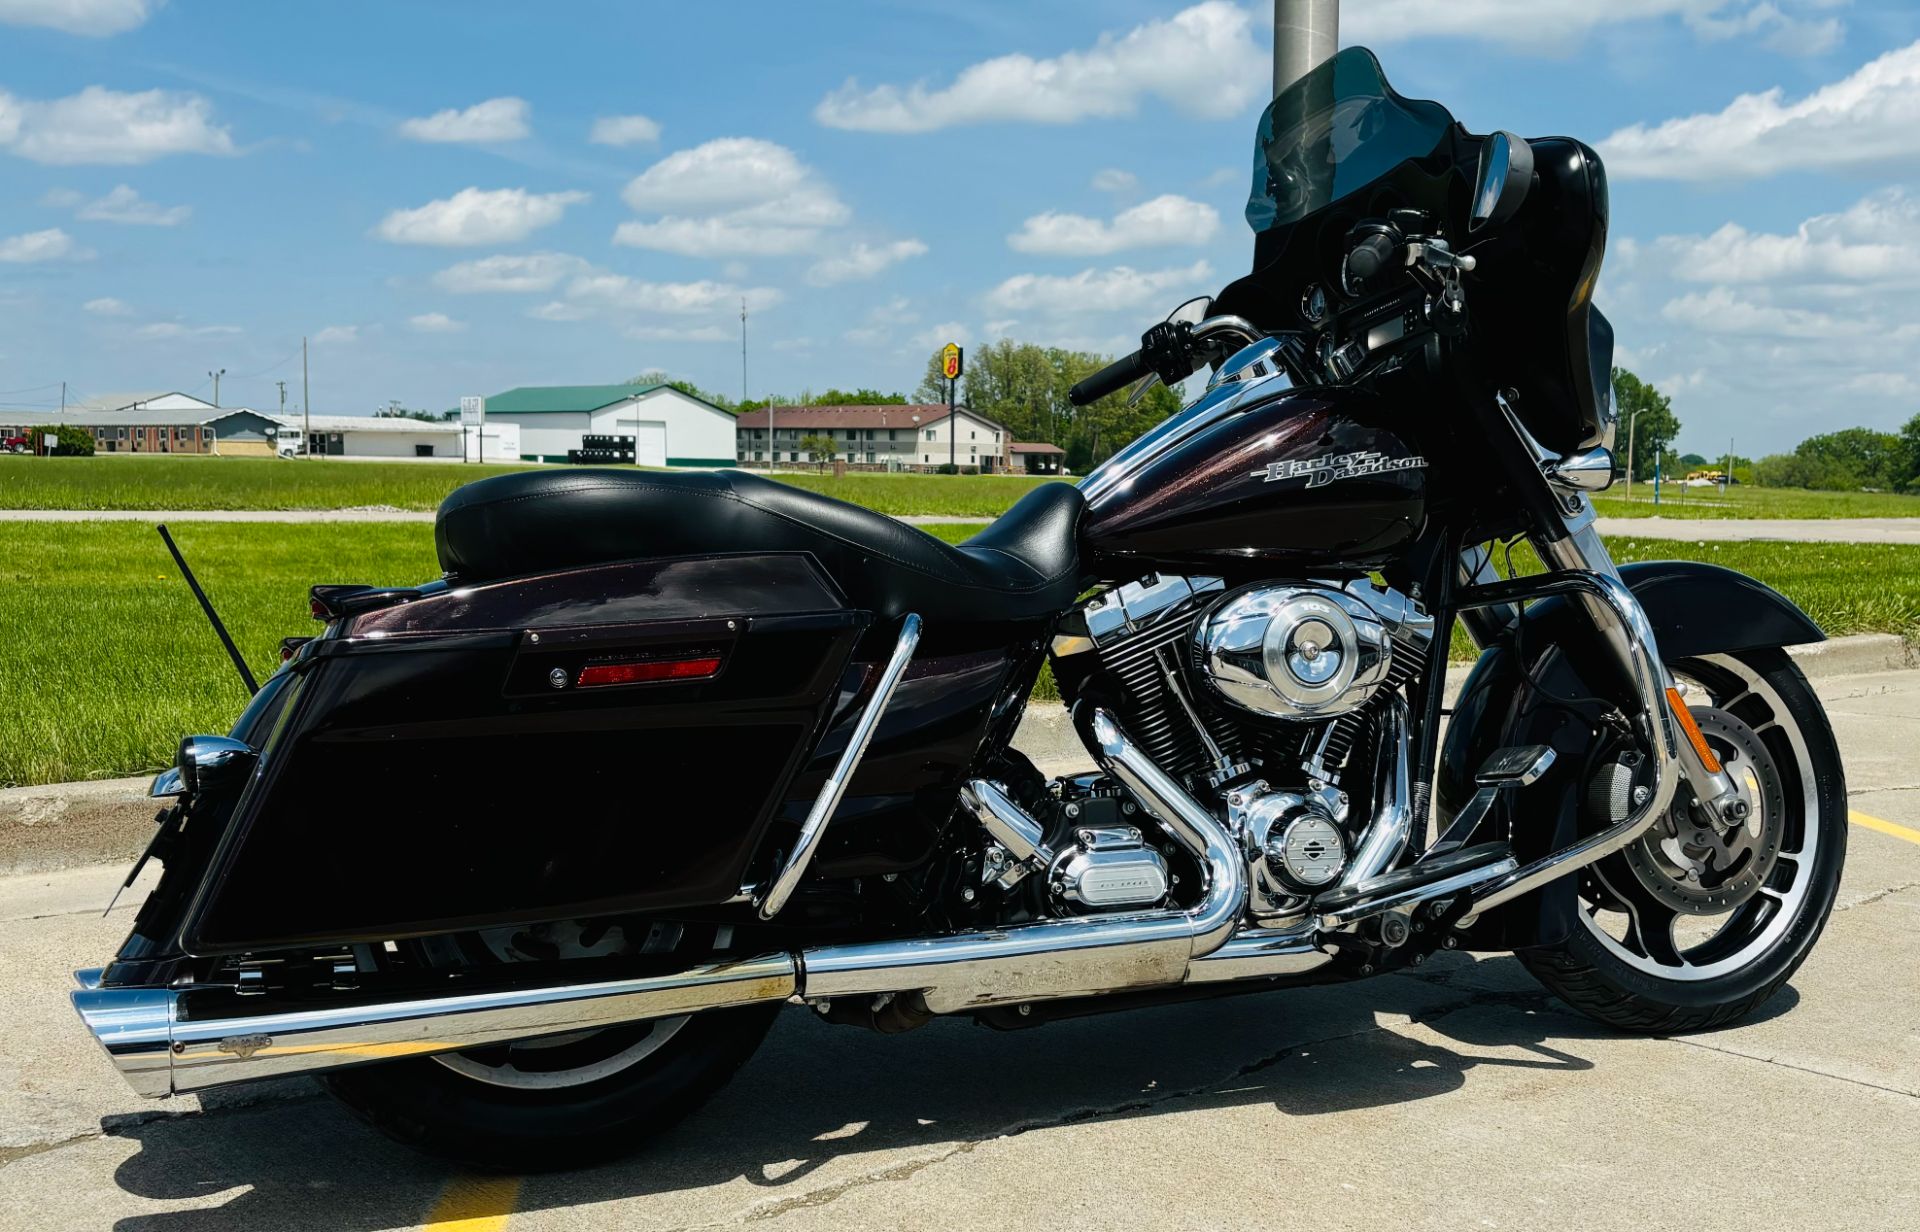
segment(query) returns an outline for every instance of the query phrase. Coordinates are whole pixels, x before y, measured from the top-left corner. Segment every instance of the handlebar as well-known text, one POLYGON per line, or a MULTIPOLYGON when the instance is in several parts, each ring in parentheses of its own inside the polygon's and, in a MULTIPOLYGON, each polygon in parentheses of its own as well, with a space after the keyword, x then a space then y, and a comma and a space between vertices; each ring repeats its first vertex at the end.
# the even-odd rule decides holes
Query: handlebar
POLYGON ((1389 266, 1399 244, 1393 235, 1381 231, 1364 236, 1350 251, 1346 261, 1347 286, 1358 288, 1367 284, 1389 266))
POLYGON ((1208 318, 1186 330, 1183 326, 1177 333, 1183 367, 1155 362, 1171 358, 1159 354, 1155 342, 1164 340, 1164 335, 1155 333, 1168 327, 1157 326, 1144 337, 1141 349, 1120 358, 1074 385, 1069 391, 1069 400, 1075 406, 1085 405, 1117 391, 1136 380, 1157 372, 1170 385, 1184 379, 1197 369, 1192 353, 1194 345, 1222 335, 1239 335, 1244 346, 1256 342, 1267 335, 1244 318, 1232 314, 1208 318))

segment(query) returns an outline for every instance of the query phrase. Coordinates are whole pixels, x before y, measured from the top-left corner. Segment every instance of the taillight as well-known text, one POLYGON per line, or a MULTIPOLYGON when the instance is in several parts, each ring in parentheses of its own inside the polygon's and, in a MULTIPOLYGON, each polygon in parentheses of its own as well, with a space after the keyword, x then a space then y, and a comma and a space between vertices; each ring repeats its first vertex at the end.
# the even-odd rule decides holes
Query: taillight
POLYGON ((718 673, 721 663, 720 656, 702 656, 687 658, 589 664, 581 669, 576 680, 577 687, 591 687, 667 681, 686 681, 710 678, 718 673))

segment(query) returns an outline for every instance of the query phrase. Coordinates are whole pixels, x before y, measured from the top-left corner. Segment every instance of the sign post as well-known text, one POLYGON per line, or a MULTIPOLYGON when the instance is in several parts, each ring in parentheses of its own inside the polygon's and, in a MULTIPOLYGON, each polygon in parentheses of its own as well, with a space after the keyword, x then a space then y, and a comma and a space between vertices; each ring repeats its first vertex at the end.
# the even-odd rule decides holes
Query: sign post
POLYGON ((470 426, 475 429, 475 438, 478 461, 484 464, 484 430, 485 398, 478 396, 463 396, 460 403, 461 419, 463 430, 463 460, 465 460, 465 444, 466 428, 470 426))
POLYGON ((957 400, 956 394, 957 382, 963 371, 963 350, 958 344, 949 343, 942 350, 941 354, 943 375, 947 381, 949 389, 949 411, 948 422, 950 445, 950 469, 957 474, 957 420, 956 416, 957 400))

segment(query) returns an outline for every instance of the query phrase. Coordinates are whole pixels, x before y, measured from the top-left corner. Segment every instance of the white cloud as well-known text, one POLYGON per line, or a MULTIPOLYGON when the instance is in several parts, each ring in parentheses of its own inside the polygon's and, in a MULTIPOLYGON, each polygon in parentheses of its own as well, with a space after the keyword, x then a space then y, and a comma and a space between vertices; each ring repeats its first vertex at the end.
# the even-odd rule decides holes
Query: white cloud
POLYGON ((237 153, 227 128, 212 123, 212 105, 201 95, 160 90, 126 93, 90 85, 75 95, 47 101, 20 99, 0 90, 0 147, 35 162, 53 165, 104 164, 141 164, 166 155, 186 153, 229 155, 237 153))
POLYGON ((1896 187, 1870 195, 1843 212, 1816 216, 1801 224, 1792 234, 1755 233, 1731 221, 1707 236, 1667 236, 1656 241, 1655 252, 1673 277, 1686 281, 1719 283, 1839 283, 1920 284, 1920 198, 1896 187))
POLYGON ((1008 245, 1017 251, 1041 255, 1082 256, 1105 255, 1136 248, 1205 244, 1212 239, 1219 226, 1219 215, 1213 207, 1181 196, 1166 194, 1119 212, 1111 222, 1074 214, 1049 212, 1027 218, 1020 231, 1008 236, 1008 245))
POLYGON ((1846 333, 1847 327, 1831 315, 1808 309, 1771 303, 1761 296, 1742 295, 1725 286, 1716 286, 1704 292, 1690 293, 1669 301, 1660 312, 1664 319, 1709 333, 1756 335, 1796 338, 1830 338, 1846 333))
POLYGON ((1739 96, 1721 111, 1671 119, 1656 125, 1636 124, 1613 133, 1598 147, 1615 178, 1731 182, 1762 178, 1788 171, 1884 170, 1891 165, 1909 168, 1920 155, 1920 42, 1884 54, 1845 78, 1817 90, 1796 102, 1787 102, 1781 88, 1739 96))
POLYGON ((651 341, 698 342, 731 342, 737 340, 738 334, 722 326, 710 326, 684 327, 637 326, 626 331, 626 336, 636 340, 651 341))
POLYGON ((243 332, 240 326, 232 325, 217 325, 189 326, 175 322, 156 322, 137 328, 134 332, 135 336, 145 339, 165 340, 238 335, 243 332))
POLYGON ((659 139, 661 128, 658 122, 645 115, 601 116, 595 120, 588 139, 594 143, 621 147, 638 144, 652 144, 659 139))
POLYGON ((413 316, 409 320, 410 327, 420 333, 456 333, 464 331, 467 327, 465 322, 459 321, 439 312, 431 312, 413 316))
POLYGON ((592 310, 584 305, 555 300, 529 309, 527 315, 537 319, 560 322, 567 322, 583 320, 593 315, 592 310))
POLYGON ((143 199, 136 190, 122 183, 103 196, 81 206, 76 216, 83 220, 135 225, 174 226, 184 223, 193 214, 191 205, 164 206, 143 199))
POLYGON ((77 247, 70 236, 61 229, 53 228, 0 239, 0 262, 15 264, 35 263, 67 259, 83 259, 91 254, 77 247))
POLYGON ((407 119, 400 124, 398 131, 402 136, 416 141, 444 143, 496 143, 523 139, 530 134, 530 106, 524 99, 509 96, 489 99, 464 109, 445 109, 430 116, 407 119))
POLYGON ((1342 42, 1375 46, 1435 37, 1462 38, 1499 43, 1529 51, 1566 54, 1579 48, 1598 28, 1677 17, 1702 38, 1714 40, 1746 35, 1760 36, 1771 48, 1792 54, 1815 54, 1830 49, 1844 33, 1844 25, 1834 17, 1796 17, 1795 12, 1828 10, 1846 0, 1397 0, 1369 0, 1342 13, 1342 42))
POLYGON ((1234 116, 1252 104, 1269 79, 1266 54, 1253 38, 1249 11, 1222 0, 1208 0, 1166 19, 1148 22, 1123 35, 1103 34, 1091 48, 1040 60, 1018 52, 981 62, 962 70, 950 85, 936 88, 921 80, 910 86, 882 85, 863 90, 853 79, 821 100, 814 110, 815 120, 830 127, 892 133, 921 133, 955 125, 1004 121, 1058 123, 1132 114, 1143 95, 1155 95, 1185 113, 1212 119, 1234 116))
POLYGON ((615 232, 615 243, 699 257, 787 255, 811 249, 821 229, 845 224, 851 213, 830 186, 789 148, 759 138, 727 137, 669 154, 629 182, 622 196, 633 210, 663 215, 653 220, 624 222, 615 232))
POLYGON ((45 27, 80 36, 105 37, 136 28, 144 23, 156 5, 148 0, 0 0, 0 24, 45 27))
POLYGON ((327 326, 314 335, 312 340, 316 345, 351 344, 358 341, 360 328, 357 324, 327 326))
POLYGON ((953 343, 966 347, 970 346, 974 338, 973 331, 963 322, 949 321, 937 324, 915 335, 911 340, 916 347, 929 350, 953 343))
POLYGON ((612 273, 601 272, 583 275, 570 281, 564 298, 573 305, 608 310, 674 315, 687 315, 737 309, 744 298, 750 311, 771 307, 783 298, 778 290, 768 287, 741 288, 732 284, 704 280, 687 283, 655 282, 612 273))
POLYGON ((697 257, 788 255, 808 250, 820 234, 816 228, 779 226, 727 217, 691 218, 668 216, 652 222, 628 221, 617 226, 612 240, 615 244, 697 257))
POLYGON ((1003 281, 985 296, 989 306, 1005 314, 1032 312, 1056 317, 1157 305, 1172 308, 1174 297, 1205 290, 1214 273, 1209 263, 1202 259, 1191 266, 1143 272, 1123 265, 1104 270, 1090 268, 1073 275, 1018 274, 1003 281))
POLYGON ((83 310, 91 314, 105 316, 125 316, 131 312, 130 306, 117 298, 109 297, 102 297, 87 301, 82 305, 83 310))
POLYGON ((480 293, 522 293, 550 291, 566 278, 585 271, 590 267, 583 258, 564 253, 543 251, 526 254, 503 254, 456 264, 435 274, 433 280, 440 289, 459 294, 480 293))
POLYGON ((1920 392, 1920 381, 1916 381, 1912 374, 1903 372, 1869 372, 1856 375, 1848 380, 1845 387, 1850 391, 1891 399, 1905 398, 1910 399, 1920 392))
POLYGON ((928 246, 918 239, 904 239, 888 243, 874 244, 855 242, 844 251, 823 258, 808 269, 807 280, 814 285, 823 286, 870 279, 898 262, 925 255, 928 246))
POLYGON ((1138 188, 1138 177, 1132 173, 1121 169, 1108 168, 1097 171, 1091 180, 1091 187, 1098 191, 1114 193, 1129 193, 1138 188))
POLYGON ((588 194, 576 191, 536 194, 520 189, 484 190, 471 186, 449 198, 437 200, 417 208, 392 211, 376 228, 376 234, 390 242, 447 246, 471 246, 519 241, 534 231, 559 221, 568 206, 588 201, 588 194))

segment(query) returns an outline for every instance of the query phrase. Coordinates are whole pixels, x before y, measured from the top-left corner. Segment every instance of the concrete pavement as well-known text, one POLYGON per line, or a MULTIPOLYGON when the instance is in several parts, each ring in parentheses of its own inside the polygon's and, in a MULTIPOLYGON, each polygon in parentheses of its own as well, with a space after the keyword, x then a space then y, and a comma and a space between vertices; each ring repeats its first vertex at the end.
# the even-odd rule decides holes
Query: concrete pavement
POLYGON ((512 1180, 463 1178, 377 1138, 301 1080, 152 1104, 132 1096, 88 1040, 66 1004, 69 969, 104 958, 130 924, 131 904, 98 918, 119 869, 87 867, 0 882, 0 1229, 187 1229, 591 1228, 950 1229, 957 1225, 1104 1228, 1467 1228, 1908 1229, 1920 1204, 1912 1144, 1920 1138, 1920 995, 1912 960, 1920 897, 1920 672, 1885 672, 1819 682, 1846 756, 1855 824, 1841 904, 1808 964, 1751 1022, 1710 1034, 1670 1040, 1625 1038, 1595 1027, 1544 994, 1510 957, 1446 955, 1412 976, 1089 1019, 1008 1035, 947 1021, 902 1037, 876 1037, 788 1012, 759 1054, 716 1101, 636 1158, 586 1172, 512 1180))

